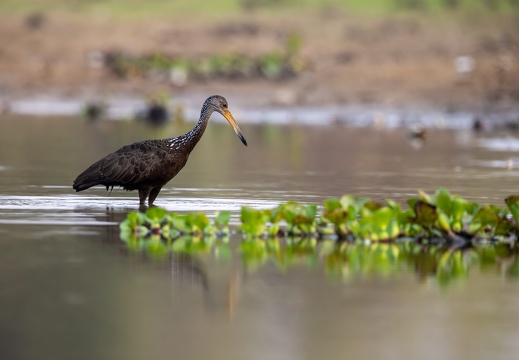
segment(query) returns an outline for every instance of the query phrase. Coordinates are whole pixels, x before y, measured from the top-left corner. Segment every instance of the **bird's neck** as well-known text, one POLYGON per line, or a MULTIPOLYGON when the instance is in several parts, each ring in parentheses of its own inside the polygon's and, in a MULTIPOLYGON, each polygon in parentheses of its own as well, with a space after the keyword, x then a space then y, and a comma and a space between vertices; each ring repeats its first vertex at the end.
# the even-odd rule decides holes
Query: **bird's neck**
POLYGON ((189 153, 191 152, 201 138, 207 126, 208 121, 213 111, 208 108, 205 105, 202 109, 200 117, 196 125, 190 131, 183 135, 176 138, 170 139, 172 148, 178 150, 181 148, 189 153))

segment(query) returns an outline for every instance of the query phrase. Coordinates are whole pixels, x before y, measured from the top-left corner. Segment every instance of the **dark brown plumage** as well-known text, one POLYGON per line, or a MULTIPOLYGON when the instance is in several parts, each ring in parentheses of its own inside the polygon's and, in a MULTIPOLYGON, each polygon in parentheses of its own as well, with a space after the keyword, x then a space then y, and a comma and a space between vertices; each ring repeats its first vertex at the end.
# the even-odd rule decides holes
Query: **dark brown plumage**
POLYGON ((138 190, 141 206, 148 198, 148 205, 152 205, 163 186, 173 178, 185 165, 190 154, 204 133, 211 114, 215 111, 223 115, 230 124, 244 145, 247 146, 247 142, 228 109, 227 100, 221 96, 215 95, 210 97, 204 102, 199 120, 193 129, 184 135, 174 138, 141 141, 127 145, 101 159, 92 165, 79 175, 74 182, 73 187, 77 192, 85 190, 96 185, 106 186, 107 190, 116 186, 122 187, 126 190, 138 190))

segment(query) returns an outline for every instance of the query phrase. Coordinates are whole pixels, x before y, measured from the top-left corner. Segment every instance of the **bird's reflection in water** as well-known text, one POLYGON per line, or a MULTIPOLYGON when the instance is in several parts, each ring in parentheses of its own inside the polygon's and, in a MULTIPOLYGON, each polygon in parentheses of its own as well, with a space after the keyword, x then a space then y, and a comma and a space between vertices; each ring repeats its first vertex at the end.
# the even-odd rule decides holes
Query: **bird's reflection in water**
POLYGON ((182 285, 185 284, 194 285, 201 288, 206 292, 209 290, 209 282, 207 272, 198 259, 189 254, 183 254, 171 253, 168 260, 171 271, 171 279, 174 284, 182 285))
MULTIPOLYGON (((167 254, 157 256, 148 252, 144 247, 136 252, 132 250, 121 240, 119 226, 104 226, 105 235, 102 242, 118 250, 121 255, 132 258, 132 263, 138 272, 139 266, 156 269, 158 274, 165 275, 169 278, 168 284, 176 291, 186 291, 190 288, 201 289, 205 309, 214 312, 219 312, 224 308, 230 320, 237 302, 239 289, 239 270, 233 269, 227 277, 224 284, 216 280, 211 281, 209 274, 200 257, 195 254, 168 251, 167 254), (226 295, 222 297, 220 291, 225 289, 226 295)), ((121 223, 126 217, 127 213, 108 207, 104 216, 96 216, 96 220, 113 223, 121 223)), ((133 212, 134 209, 127 209, 133 212)))

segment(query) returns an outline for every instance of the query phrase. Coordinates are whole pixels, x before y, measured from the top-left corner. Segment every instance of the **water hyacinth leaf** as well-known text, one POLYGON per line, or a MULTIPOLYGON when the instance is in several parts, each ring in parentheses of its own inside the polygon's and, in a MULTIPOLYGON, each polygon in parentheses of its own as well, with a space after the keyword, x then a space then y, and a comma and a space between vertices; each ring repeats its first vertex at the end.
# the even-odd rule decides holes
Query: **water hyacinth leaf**
POLYGON ((146 218, 144 214, 140 212, 132 212, 127 215, 126 219, 122 222, 121 221, 120 227, 121 231, 136 231, 140 225, 141 225, 145 222, 145 218, 146 218))
POLYGON ((291 201, 290 201, 280 207, 283 215, 283 217, 287 222, 290 226, 294 224, 294 220, 297 215, 297 206, 299 206, 299 204, 295 202, 291 201))
POLYGON ((485 206, 479 208, 479 209, 473 217, 473 222, 477 222, 483 226, 492 226, 492 227, 496 225, 498 218, 498 214, 495 207, 492 207, 487 205, 485 206))
POLYGON ((411 217, 415 217, 414 209, 416 204, 420 199, 419 199, 415 197, 414 198, 410 198, 406 201, 408 205, 410 213, 411 212, 413 213, 408 216, 411 217))
POLYGON ((280 227, 279 223, 274 223, 276 224, 272 224, 268 227, 267 234, 270 236, 276 236, 278 235, 280 231, 280 227))
POLYGON ((284 206, 280 205, 279 206, 269 211, 267 209, 266 213, 268 213, 268 217, 269 221, 273 224, 276 224, 283 220, 283 207, 284 206))
POLYGON ((191 231, 191 227, 189 225, 187 221, 187 215, 174 214, 170 214, 169 221, 172 227, 182 233, 188 233, 191 231))
POLYGON ((355 196, 351 195, 345 195, 341 197, 339 201, 342 206, 342 207, 347 209, 350 205, 355 205, 357 201, 357 199, 355 196))
POLYGON ((310 220, 313 221, 315 221, 317 213, 317 209, 318 209, 317 205, 313 204, 309 205, 307 205, 304 209, 305 216, 310 220))
POLYGON ((203 235, 206 236, 214 236, 217 232, 217 228, 214 226, 210 224, 209 224, 203 228, 202 231, 203 235))
POLYGON ((451 232, 450 220, 449 218, 444 212, 438 211, 438 223, 440 227, 440 229, 447 233, 451 232))
POLYGON ((217 211, 215 217, 215 225, 220 227, 224 227, 228 226, 230 220, 231 212, 232 211, 217 211))
POLYGON ((244 206, 241 209, 240 220, 241 218, 241 223, 240 227, 246 235, 253 237, 260 236, 265 233, 266 229, 266 223, 270 213, 260 210, 244 206))
POLYGON ((415 218, 413 219, 415 223, 426 227, 431 226, 436 222, 438 214, 437 215, 436 207, 422 200, 418 200, 415 204, 414 208, 415 218))
POLYGON ((351 195, 345 195, 340 198, 340 202, 343 208, 347 209, 349 214, 349 219, 352 220, 357 216, 361 208, 363 207, 366 202, 370 201, 370 199, 368 198, 361 198, 351 195))
POLYGON ((471 207, 470 203, 464 199, 458 196, 454 196, 452 200, 452 214, 451 216, 453 220, 462 220, 463 216, 467 213, 468 213, 471 207))
POLYGON ((316 232, 316 225, 317 205, 304 205, 297 203, 290 203, 292 204, 285 209, 285 218, 287 222, 291 228, 291 231, 301 232, 304 234, 310 234, 316 232))
POLYGON ((159 222, 164 219, 165 216, 168 215, 168 211, 162 208, 158 207, 152 207, 147 210, 145 214, 147 219, 151 222, 159 222))
POLYGON ((363 205, 363 209, 370 210, 368 211, 374 212, 382 208, 383 208, 384 205, 383 204, 372 201, 366 201, 363 205))
POLYGON ((490 236, 495 234, 495 229, 497 224, 499 220, 499 217, 496 211, 496 208, 488 205, 480 207, 474 215, 471 222, 468 227, 468 233, 475 235, 479 233, 484 236, 486 235, 490 236))
POLYGON ((435 204, 438 210, 444 213, 447 217, 451 217, 451 203, 452 205, 451 195, 448 190, 444 189, 445 188, 441 188, 436 191, 435 196, 435 204))
POLYGON ((420 199, 424 202, 433 205, 435 205, 435 199, 423 191, 421 190, 418 191, 419 199, 420 199))
POLYGON ((377 218, 376 213, 372 213, 365 209, 363 214, 359 221, 359 234, 362 238, 371 240, 372 241, 378 241, 389 236, 386 232, 386 225, 385 220, 381 220, 377 218))
POLYGON ((186 222, 189 227, 190 227, 191 233, 197 233, 204 232, 210 225, 210 221, 206 214, 202 212, 193 212, 188 214, 187 213, 186 222))
POLYGON ((400 227, 397 221, 393 219, 388 225, 386 230, 388 235, 388 238, 384 240, 391 240, 395 239, 399 236, 401 232, 400 227))
POLYGON ((494 230, 494 235, 497 236, 507 236, 511 234, 515 227, 514 226, 508 219, 504 218, 498 218, 494 230))
POLYGON ((325 212, 332 212, 337 209, 341 209, 342 207, 342 205, 338 198, 328 198, 323 202, 323 206, 325 210, 325 212))
POLYGON ((397 214, 401 212, 401 206, 393 200, 387 199, 385 201, 386 206, 391 209, 393 210, 393 212, 397 214))
POLYGON ((387 207, 382 207, 373 212, 372 216, 374 223, 375 226, 381 229, 386 229, 390 222, 393 218, 393 211, 387 207))
POLYGON ((334 225, 329 223, 321 223, 318 228, 318 233, 322 236, 327 237, 331 236, 338 235, 339 237, 340 238, 344 236, 348 233, 348 229, 345 225, 345 224, 334 225))
POLYGON ((517 225, 518 223, 519 225, 519 195, 513 195, 506 198, 505 201, 506 204, 514 219, 517 225))

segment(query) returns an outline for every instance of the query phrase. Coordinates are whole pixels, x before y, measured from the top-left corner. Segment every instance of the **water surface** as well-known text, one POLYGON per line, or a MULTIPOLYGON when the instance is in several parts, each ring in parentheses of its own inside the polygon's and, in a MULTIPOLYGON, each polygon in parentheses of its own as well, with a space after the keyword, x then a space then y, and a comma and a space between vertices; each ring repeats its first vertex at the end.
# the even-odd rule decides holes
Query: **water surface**
MULTIPOLYGON (((139 205, 137 193, 114 189, 110 195, 101 187, 75 194, 70 186, 77 175, 94 161, 125 144, 147 138, 165 137, 186 132, 193 124, 179 124, 157 129, 126 121, 87 122, 79 118, 4 117, 0 118, 0 343, 5 359, 122 359, 165 358, 198 359, 376 358, 393 359, 511 359, 516 357, 519 316, 519 286, 502 261, 486 267, 473 266, 465 277, 442 287, 433 272, 423 278, 415 268, 402 266, 397 271, 386 274, 379 272, 329 274, 322 258, 314 262, 301 261, 284 268, 272 260, 252 267, 240 258, 238 235, 232 236, 230 257, 213 251, 191 255, 173 254, 159 260, 130 252, 119 238, 118 222, 139 205)), ((203 211, 212 216, 216 210, 232 210, 232 223, 237 225, 240 206, 268 208, 289 200, 320 204, 325 198, 350 193, 381 200, 388 197, 401 202, 419 190, 432 191, 442 185, 470 200, 501 205, 504 198, 516 192, 519 139, 515 134, 476 133, 466 130, 430 130, 426 141, 410 140, 406 129, 353 128, 339 125, 317 126, 240 124, 250 146, 244 147, 227 125, 213 121, 182 172, 164 188, 155 203, 172 211, 203 211)))

